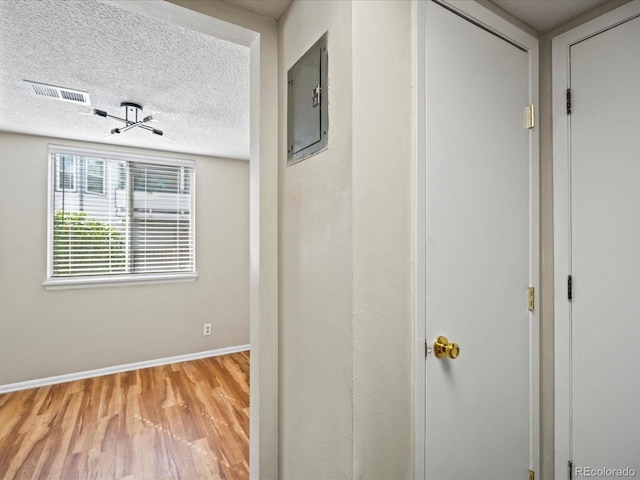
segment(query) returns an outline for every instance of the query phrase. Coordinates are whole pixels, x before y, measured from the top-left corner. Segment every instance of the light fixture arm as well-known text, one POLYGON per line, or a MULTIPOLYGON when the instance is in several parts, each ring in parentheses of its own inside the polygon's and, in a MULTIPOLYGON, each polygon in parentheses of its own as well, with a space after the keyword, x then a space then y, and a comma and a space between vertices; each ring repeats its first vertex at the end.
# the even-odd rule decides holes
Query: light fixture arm
POLYGON ((142 111, 142 106, 131 102, 122 102, 120 106, 125 108, 125 118, 123 118, 108 114, 106 111, 98 109, 93 110, 94 115, 117 120, 126 124, 126 126, 121 128, 115 128, 111 130, 111 134, 118 134, 123 133, 136 127, 139 127, 148 130, 157 135, 162 136, 164 131, 145 125, 149 122, 153 120, 153 116, 149 115, 139 120, 138 119, 142 111))
MULTIPOLYGON (((151 120, 152 118, 150 115, 142 120, 134 123, 130 121, 127 121, 128 125, 126 127, 113 129, 111 133, 123 133, 135 127, 141 126, 145 123, 151 120)), ((111 117, 114 118, 116 117, 111 117)))

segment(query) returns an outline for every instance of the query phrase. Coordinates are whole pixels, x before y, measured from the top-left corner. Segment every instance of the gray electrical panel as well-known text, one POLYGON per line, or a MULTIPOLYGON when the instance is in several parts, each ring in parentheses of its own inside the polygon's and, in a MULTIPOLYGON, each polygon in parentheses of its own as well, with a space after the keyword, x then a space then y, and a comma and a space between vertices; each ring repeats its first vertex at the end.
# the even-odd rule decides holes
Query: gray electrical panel
POLYGON ((327 79, 328 65, 327 32, 288 70, 287 122, 288 126, 288 164, 293 164, 327 147, 328 137, 328 102, 327 79))

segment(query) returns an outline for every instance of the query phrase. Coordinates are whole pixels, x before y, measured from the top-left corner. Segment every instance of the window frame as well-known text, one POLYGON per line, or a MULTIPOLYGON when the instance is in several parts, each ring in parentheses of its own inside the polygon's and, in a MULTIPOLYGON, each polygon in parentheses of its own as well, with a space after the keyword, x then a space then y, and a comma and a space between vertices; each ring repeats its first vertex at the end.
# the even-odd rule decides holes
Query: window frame
MULTIPOLYGON (((144 155, 136 153, 100 150, 78 147, 49 144, 47 160, 48 170, 47 215, 47 237, 46 278, 42 285, 47 289, 87 288, 92 287, 132 285, 143 285, 159 283, 192 282, 198 278, 197 269, 196 206, 196 178, 195 161, 181 158, 144 155), (192 168, 191 190, 190 195, 191 224, 193 267, 192 271, 186 272, 158 272, 111 274, 103 275, 95 274, 84 276, 53 276, 54 240, 54 208, 55 194, 60 192, 58 181, 59 177, 56 166, 56 162, 51 160, 57 155, 73 156, 76 175, 78 167, 78 157, 86 157, 104 161, 105 174, 103 178, 103 183, 106 178, 106 161, 110 160, 192 168)), ((66 191, 73 193, 78 191, 77 179, 75 179, 74 188, 66 191)), ((92 192, 84 192, 94 195, 100 195, 92 192)), ((106 185, 103 191, 106 195, 106 185)))

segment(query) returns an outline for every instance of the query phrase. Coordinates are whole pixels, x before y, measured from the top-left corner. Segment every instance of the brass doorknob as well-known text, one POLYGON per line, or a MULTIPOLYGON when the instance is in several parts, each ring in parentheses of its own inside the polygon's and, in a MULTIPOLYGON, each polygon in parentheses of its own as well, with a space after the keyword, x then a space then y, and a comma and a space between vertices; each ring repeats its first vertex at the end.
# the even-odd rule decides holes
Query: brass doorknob
POLYGON ((454 343, 449 343, 448 339, 443 336, 439 336, 435 341, 433 350, 437 358, 442 358, 447 357, 451 359, 455 359, 459 356, 460 348, 458 344, 454 343))

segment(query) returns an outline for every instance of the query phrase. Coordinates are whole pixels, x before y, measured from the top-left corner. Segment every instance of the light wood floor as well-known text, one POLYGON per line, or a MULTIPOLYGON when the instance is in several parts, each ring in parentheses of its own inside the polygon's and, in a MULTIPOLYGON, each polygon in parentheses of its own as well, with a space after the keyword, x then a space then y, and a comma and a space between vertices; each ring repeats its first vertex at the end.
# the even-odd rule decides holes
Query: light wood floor
POLYGON ((187 480, 248 479, 249 391, 249 352, 234 354, 146 369, 0 395, 0 478, 5 480, 22 479, 47 480, 145 480, 178 479, 187 480))

